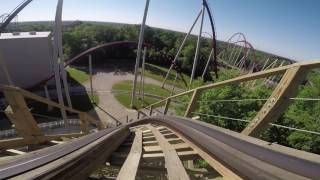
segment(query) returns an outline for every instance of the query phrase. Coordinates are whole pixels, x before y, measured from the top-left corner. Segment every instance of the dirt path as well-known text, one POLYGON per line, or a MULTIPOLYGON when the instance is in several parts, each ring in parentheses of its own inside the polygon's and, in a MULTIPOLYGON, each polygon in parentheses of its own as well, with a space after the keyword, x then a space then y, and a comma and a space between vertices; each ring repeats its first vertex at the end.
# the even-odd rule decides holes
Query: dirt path
MULTIPOLYGON (((129 119, 136 119, 137 115, 136 111, 127 108, 122 105, 116 100, 114 96, 111 92, 113 84, 120 81, 129 80, 133 80, 134 76, 132 73, 124 72, 119 72, 112 70, 95 69, 97 70, 93 77, 93 91, 103 91, 108 93, 98 93, 99 99, 99 104, 95 108, 95 109, 88 113, 93 115, 97 115, 105 125, 110 123, 115 125, 115 121, 112 119, 119 119, 122 123, 126 122, 127 114, 129 119)), ((145 77, 145 83, 157 85, 161 85, 161 82, 145 77)), ((91 83, 88 82, 84 83, 84 85, 88 91, 90 88, 90 84, 91 83)), ((169 86, 168 88, 172 89, 169 86)))

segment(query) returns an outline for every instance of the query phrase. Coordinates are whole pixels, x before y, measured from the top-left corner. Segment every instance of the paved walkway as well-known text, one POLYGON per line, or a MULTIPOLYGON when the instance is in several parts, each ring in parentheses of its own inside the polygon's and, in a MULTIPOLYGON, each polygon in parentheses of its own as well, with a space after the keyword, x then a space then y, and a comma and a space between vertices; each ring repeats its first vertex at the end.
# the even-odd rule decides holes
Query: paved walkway
MULTIPOLYGON (((126 117, 128 114, 129 119, 136 119, 137 115, 136 111, 127 108, 120 104, 115 98, 113 94, 107 92, 111 92, 113 84, 120 81, 129 80, 133 80, 135 76, 131 73, 126 72, 122 72, 106 69, 95 69, 95 73, 93 77, 93 91, 103 91, 108 93, 98 93, 99 100, 99 104, 95 108, 95 109, 89 112, 91 115, 95 116, 97 115, 100 120, 105 124, 115 124, 115 121, 112 119, 119 119, 123 123, 125 123, 127 118, 126 117)), ((146 77, 144 83, 157 85, 161 85, 161 82, 146 77)), ((90 90, 90 85, 89 81, 84 83, 87 90, 90 90)), ((166 87, 171 89, 170 86, 166 87)))

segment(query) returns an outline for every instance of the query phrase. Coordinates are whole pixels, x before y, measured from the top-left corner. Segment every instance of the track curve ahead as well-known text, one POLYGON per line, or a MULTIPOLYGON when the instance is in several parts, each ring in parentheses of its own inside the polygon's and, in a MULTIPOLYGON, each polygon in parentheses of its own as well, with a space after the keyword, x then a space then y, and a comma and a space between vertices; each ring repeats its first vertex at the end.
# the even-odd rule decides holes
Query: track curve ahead
POLYGON ((190 119, 170 116, 152 116, 112 129, 107 129, 75 140, 70 142, 48 148, 42 149, 35 153, 23 155, 18 159, 0 165, 0 178, 7 178, 24 175, 22 174, 31 175, 37 178, 47 178, 52 179, 62 177, 77 177, 80 172, 72 170, 80 167, 88 166, 95 161, 99 161, 102 157, 106 158, 112 153, 104 154, 106 150, 110 151, 108 147, 116 147, 128 137, 130 127, 138 126, 151 123, 168 127, 192 142, 226 167, 244 179, 305 179, 303 178, 317 179, 320 175, 320 156, 296 150, 286 148, 278 145, 274 145, 264 141, 228 130, 206 123, 190 119), (93 147, 80 154, 78 151, 85 148, 87 146, 93 147), (74 160, 66 158, 68 156, 74 156, 74 160), (106 146, 106 143, 110 145, 115 142, 114 146, 106 146), (59 158, 60 164, 54 163, 59 158), (41 171, 38 169, 46 169, 46 171, 41 171))

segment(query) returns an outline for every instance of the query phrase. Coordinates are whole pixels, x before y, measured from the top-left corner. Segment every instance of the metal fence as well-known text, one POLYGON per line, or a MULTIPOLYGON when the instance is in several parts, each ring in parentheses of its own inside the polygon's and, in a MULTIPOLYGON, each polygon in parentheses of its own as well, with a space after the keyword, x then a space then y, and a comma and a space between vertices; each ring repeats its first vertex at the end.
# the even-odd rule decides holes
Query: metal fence
MULTIPOLYGON (((80 120, 78 119, 68 119, 68 125, 70 125, 66 128, 63 120, 49 122, 47 123, 42 123, 38 124, 38 126, 45 134, 49 134, 52 133, 52 130, 57 130, 58 133, 60 128, 61 131, 69 131, 67 132, 79 130, 80 132, 80 120)), ((10 129, 6 130, 0 131, 0 139, 5 139, 18 137, 18 133, 17 133, 16 129, 10 129)))

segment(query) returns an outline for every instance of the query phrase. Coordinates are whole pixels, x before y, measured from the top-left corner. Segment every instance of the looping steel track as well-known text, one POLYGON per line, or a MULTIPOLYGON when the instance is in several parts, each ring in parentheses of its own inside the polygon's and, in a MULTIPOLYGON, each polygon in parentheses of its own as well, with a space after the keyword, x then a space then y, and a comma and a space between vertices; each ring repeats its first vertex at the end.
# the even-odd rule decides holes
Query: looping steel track
POLYGON ((308 153, 289 149, 278 145, 276 146, 263 141, 205 123, 189 119, 166 116, 153 116, 125 125, 101 131, 63 144, 43 149, 31 154, 23 155, 17 159, 0 165, 0 178, 3 179, 22 175, 26 177, 31 174, 37 177, 44 178, 82 178, 93 170, 96 165, 104 162, 109 155, 129 136, 129 127, 151 123, 168 127, 182 135, 185 138, 192 142, 226 167, 244 179, 302 179, 306 178, 317 179, 320 175, 320 160, 319 156, 308 153), (90 167, 88 173, 80 169, 85 167, 90 167), (46 169, 46 171, 40 171, 40 169, 46 169), (88 146, 92 147, 84 150, 88 146), (59 159, 60 163, 56 163, 59 159), (70 156, 74 158, 67 158, 70 156))

